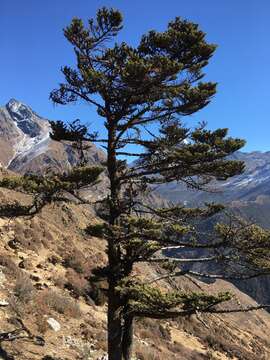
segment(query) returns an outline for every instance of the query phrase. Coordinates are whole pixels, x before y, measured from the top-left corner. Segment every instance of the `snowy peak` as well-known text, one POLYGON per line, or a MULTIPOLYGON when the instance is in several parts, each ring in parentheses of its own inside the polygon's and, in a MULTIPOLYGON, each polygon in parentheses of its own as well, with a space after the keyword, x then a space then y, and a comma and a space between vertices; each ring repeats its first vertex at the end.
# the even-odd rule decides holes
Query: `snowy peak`
POLYGON ((34 114, 30 107, 29 107, 15 99, 11 99, 7 104, 6 106, 7 110, 12 118, 16 123, 19 129, 25 134, 33 138, 39 135, 40 135, 41 129, 41 128, 37 122, 35 121, 37 116, 34 114))
POLYGON ((10 99, 6 106, 9 111, 16 113, 21 105, 22 105, 22 103, 13 98, 11 99, 10 99))
POLYGON ((0 162, 5 166, 11 169, 20 168, 20 166, 27 163, 37 156, 46 152, 50 141, 49 137, 50 127, 49 121, 38 116, 30 107, 19 101, 13 98, 6 105, 0 109, 0 149, 2 153, 2 157, 0 154, 0 162))

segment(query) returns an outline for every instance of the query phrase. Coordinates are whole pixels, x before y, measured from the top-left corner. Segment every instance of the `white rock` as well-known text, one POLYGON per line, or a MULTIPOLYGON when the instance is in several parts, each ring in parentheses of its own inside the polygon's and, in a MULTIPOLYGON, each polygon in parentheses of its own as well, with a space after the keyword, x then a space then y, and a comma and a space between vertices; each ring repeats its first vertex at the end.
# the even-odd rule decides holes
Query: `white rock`
POLYGON ((48 317, 47 322, 53 330, 57 332, 58 331, 62 328, 61 327, 60 323, 53 318, 49 318, 48 317))
POLYGON ((7 306, 10 304, 5 300, 0 300, 0 306, 7 306))

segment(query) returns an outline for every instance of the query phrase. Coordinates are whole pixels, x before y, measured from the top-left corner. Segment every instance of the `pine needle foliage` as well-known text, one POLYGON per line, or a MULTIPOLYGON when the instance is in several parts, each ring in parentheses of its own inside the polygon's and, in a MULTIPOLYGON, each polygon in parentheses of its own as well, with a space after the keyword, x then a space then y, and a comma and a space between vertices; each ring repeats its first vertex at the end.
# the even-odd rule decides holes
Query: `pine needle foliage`
POLYGON ((5 176, 0 181, 0 186, 12 190, 16 190, 29 195, 32 195, 33 199, 32 204, 28 205, 23 205, 18 202, 11 204, 5 204, 0 207, 0 216, 17 216, 32 215, 38 212, 47 204, 60 200, 67 200, 64 194, 69 193, 77 196, 77 191, 84 187, 96 184, 99 176, 104 169, 100 166, 83 166, 79 165, 68 172, 56 174, 54 173, 50 173, 45 175, 27 174, 20 176, 5 176))

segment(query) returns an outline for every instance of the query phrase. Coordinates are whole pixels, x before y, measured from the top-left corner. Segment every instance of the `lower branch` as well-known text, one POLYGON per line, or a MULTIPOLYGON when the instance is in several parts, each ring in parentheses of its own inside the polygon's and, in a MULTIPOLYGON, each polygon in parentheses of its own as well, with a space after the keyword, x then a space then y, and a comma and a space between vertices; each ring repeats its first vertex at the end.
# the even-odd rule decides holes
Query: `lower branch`
POLYGON ((250 275, 230 275, 214 274, 210 274, 198 272, 190 270, 181 270, 167 274, 162 275, 154 279, 147 282, 147 284, 151 284, 161 280, 164 280, 175 277, 189 275, 197 277, 199 277, 211 279, 234 280, 246 280, 254 278, 265 275, 270 275, 269 271, 255 273, 250 275))
POLYGON ((255 306, 251 306, 243 308, 227 309, 211 309, 213 308, 199 309, 201 310, 195 309, 188 310, 170 311, 160 313, 143 312, 141 312, 135 313, 135 316, 140 317, 146 317, 156 319, 166 319, 175 318, 183 316, 189 316, 193 314, 200 313, 221 314, 236 313, 253 311, 257 310, 270 308, 270 304, 262 304, 255 306))
POLYGON ((165 258, 157 258, 143 259, 139 259, 140 262, 159 263, 169 262, 180 263, 193 263, 200 262, 198 263, 205 262, 215 261, 220 260, 218 261, 224 260, 228 260, 231 258, 227 256, 210 256, 212 257, 193 258, 175 258, 171 257, 165 258))

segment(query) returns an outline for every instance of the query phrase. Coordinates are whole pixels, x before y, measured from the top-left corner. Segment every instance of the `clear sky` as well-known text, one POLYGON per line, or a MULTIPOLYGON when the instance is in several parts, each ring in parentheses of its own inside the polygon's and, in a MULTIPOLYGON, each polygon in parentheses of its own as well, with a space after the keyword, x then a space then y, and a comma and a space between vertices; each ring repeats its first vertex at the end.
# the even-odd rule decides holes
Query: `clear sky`
MULTIPOLYGON (((206 32, 208 41, 218 44, 218 48, 206 71, 207 79, 219 83, 218 92, 210 105, 190 120, 195 121, 207 121, 210 128, 229 127, 233 136, 243 137, 248 141, 244 151, 270 151, 270 115, 269 117, 270 95, 269 87, 270 79, 270 0, 264 0, 153 0, 75 0, 0 0, 0 105, 4 105, 10 98, 15 98, 29 105, 39 114, 50 119, 72 120, 79 117, 85 122, 94 124, 98 121, 94 111, 83 104, 53 107, 48 95, 61 79, 60 69, 62 65, 69 65, 73 63, 74 58, 72 49, 63 36, 62 30, 74 16, 86 19, 95 15, 97 9, 102 6, 118 8, 124 14, 124 28, 119 39, 135 45, 143 33, 151 29, 164 30, 168 21, 177 16, 199 23, 201 28, 206 32)), ((185 118, 186 124, 190 119, 185 118)))

